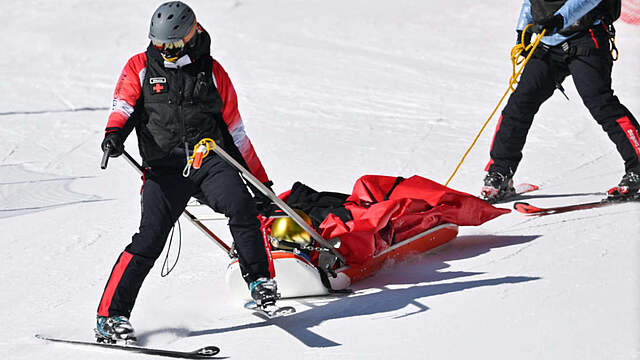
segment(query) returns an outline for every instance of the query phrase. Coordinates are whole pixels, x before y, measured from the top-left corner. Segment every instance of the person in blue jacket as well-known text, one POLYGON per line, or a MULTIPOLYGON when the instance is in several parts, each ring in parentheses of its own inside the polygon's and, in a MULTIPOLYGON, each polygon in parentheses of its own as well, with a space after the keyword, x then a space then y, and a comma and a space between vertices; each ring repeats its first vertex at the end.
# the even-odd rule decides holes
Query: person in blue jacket
MULTIPOLYGON (((621 104, 611 87, 611 75, 613 59, 611 46, 616 45, 611 41, 614 31, 612 23, 619 16, 620 0, 524 0, 516 29, 518 36, 517 44, 521 41, 523 32, 529 24, 534 24, 538 33, 545 29, 546 33, 524 70, 519 83, 502 112, 492 143, 481 195, 488 201, 497 201, 514 191, 512 178, 522 158, 522 150, 534 117, 541 105, 558 89, 562 90, 562 81, 571 74, 578 93, 593 117, 613 141, 625 164, 625 173, 618 185, 610 189, 608 193, 613 197, 634 195, 640 188, 640 139, 638 122, 627 108, 621 104)), ((525 32, 525 41, 530 42, 531 33, 525 32)))

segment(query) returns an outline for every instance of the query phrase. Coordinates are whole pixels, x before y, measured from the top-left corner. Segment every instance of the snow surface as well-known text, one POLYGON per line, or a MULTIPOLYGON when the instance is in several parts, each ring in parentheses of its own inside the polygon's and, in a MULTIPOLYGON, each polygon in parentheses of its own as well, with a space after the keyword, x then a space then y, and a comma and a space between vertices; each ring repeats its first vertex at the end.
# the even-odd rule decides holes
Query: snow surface
MULTIPOLYGON (((445 246, 403 263, 389 265, 374 277, 356 284, 356 295, 344 298, 282 301, 298 308, 297 315, 265 322, 231 301, 223 280, 228 257, 186 221, 182 221, 182 253, 176 270, 167 278, 160 277, 161 258, 145 282, 132 317, 143 346, 188 350, 217 343, 223 356, 238 359, 486 359, 640 359, 640 204, 628 204, 539 218, 509 214, 476 228, 461 228, 460 236, 445 246)), ((226 67, 237 89, 246 128, 278 191, 287 190, 296 179, 320 190, 349 192, 355 180, 363 174, 421 175, 444 183, 506 87, 510 69, 508 54, 515 37, 514 26, 521 2, 512 0, 458 1, 380 0, 191 0, 200 22, 212 33, 215 57, 226 67)), ((0 57, 0 227, 3 235, 0 310, 0 359, 85 359, 142 358, 137 355, 46 344, 33 338, 34 333, 91 340, 97 304, 112 265, 139 224, 139 182, 137 174, 121 159, 111 160, 108 171, 99 170, 100 144, 115 80, 128 57, 146 48, 149 17, 160 1, 25 0, 1 6, 4 56, 0 57)), ((570 80, 565 83, 571 102, 557 94, 543 106, 531 131, 517 180, 540 184, 542 188, 530 201, 542 206, 595 200, 620 179, 624 168, 613 145, 588 114, 570 80)), ((624 104, 638 116, 640 108, 640 27, 619 23, 617 43, 622 55, 614 68, 614 86, 624 104)), ((451 184, 453 188, 478 194, 495 118, 451 184)), ((212 229, 229 240, 225 222, 215 223, 212 229)), ((127 148, 137 155, 134 137, 127 141, 127 148)))

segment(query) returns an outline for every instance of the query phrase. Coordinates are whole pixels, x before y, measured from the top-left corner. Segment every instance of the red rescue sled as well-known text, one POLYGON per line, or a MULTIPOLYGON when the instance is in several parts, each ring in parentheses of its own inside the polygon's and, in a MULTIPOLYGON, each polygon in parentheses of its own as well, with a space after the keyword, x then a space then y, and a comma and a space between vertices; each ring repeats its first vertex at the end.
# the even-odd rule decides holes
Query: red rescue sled
MULTIPOLYGON (((355 183, 353 192, 345 198, 341 208, 329 213, 321 222, 316 217, 314 227, 330 244, 335 239, 340 239, 340 246, 336 248, 346 261, 331 268, 336 276, 327 276, 323 284, 317 251, 282 250, 272 249, 273 269, 279 290, 283 297, 314 296, 330 293, 327 285, 334 290, 344 289, 356 282, 373 275, 388 261, 402 261, 412 256, 423 253, 448 242, 457 236, 458 225, 478 225, 510 211, 497 208, 471 195, 453 190, 417 175, 407 179, 385 176, 364 176, 355 183), (339 216, 346 213, 351 217, 339 216)), ((235 296, 247 298, 248 293, 236 260, 229 265, 226 280, 235 296)), ((264 219, 263 226, 265 244, 269 244, 269 219, 264 219)), ((297 188, 295 184, 291 191, 281 194, 280 199, 290 202, 297 188)), ((326 203, 317 192, 307 197, 321 203, 326 203)), ((310 205, 302 202, 302 206, 314 213, 313 200, 310 205)))

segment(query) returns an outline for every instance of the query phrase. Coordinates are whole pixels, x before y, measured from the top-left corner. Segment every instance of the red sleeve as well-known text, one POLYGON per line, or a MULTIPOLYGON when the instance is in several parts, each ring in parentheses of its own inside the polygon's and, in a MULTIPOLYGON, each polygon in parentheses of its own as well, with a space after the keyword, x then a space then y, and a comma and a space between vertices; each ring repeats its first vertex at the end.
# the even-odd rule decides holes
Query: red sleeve
POLYGON ((112 107, 107 122, 107 130, 115 128, 123 128, 125 124, 133 112, 135 104, 141 95, 142 89, 141 85, 145 75, 147 59, 145 53, 140 53, 130 58, 123 69, 117 82, 113 97, 112 107))
POLYGON ((223 101, 222 116, 233 138, 235 144, 240 151, 252 174, 263 183, 268 181, 269 179, 254 149, 252 144, 245 131, 243 122, 238 109, 238 104, 237 95, 233 86, 226 72, 218 62, 214 60, 213 65, 213 71, 214 81, 223 101))

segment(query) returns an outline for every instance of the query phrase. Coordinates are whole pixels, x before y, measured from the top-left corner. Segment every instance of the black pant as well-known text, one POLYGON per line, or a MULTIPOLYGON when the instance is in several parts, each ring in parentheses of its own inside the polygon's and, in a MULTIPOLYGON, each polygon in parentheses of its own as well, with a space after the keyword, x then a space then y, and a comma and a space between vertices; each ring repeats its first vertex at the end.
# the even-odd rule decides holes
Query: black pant
POLYGON ((580 96, 593 117, 601 126, 615 144, 625 163, 625 170, 640 170, 640 136, 638 132, 639 124, 626 107, 621 104, 611 88, 612 57, 609 52, 609 40, 604 28, 597 27, 568 41, 565 45, 539 48, 526 66, 516 89, 509 99, 497 127, 490 153, 491 159, 485 170, 496 170, 504 174, 515 173, 522 156, 522 151, 526 138, 534 117, 542 103, 550 97, 556 88, 556 83, 560 83, 570 74, 580 96))
POLYGON ((216 155, 211 153, 205 160, 200 170, 192 170, 188 178, 181 176, 182 169, 174 165, 185 161, 176 154, 162 162, 156 162, 151 170, 145 174, 146 178, 143 186, 141 203, 142 215, 139 229, 118 259, 112 271, 99 305, 98 315, 103 316, 123 315, 129 316, 143 281, 162 251, 171 228, 184 210, 189 199, 197 194, 218 212, 224 213, 229 219, 229 225, 239 259, 241 270, 246 281, 250 282, 260 277, 269 277, 268 261, 258 219, 255 203, 248 191, 238 172, 216 155))

